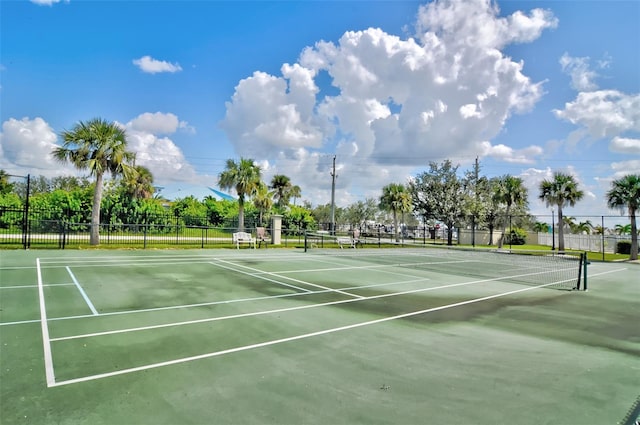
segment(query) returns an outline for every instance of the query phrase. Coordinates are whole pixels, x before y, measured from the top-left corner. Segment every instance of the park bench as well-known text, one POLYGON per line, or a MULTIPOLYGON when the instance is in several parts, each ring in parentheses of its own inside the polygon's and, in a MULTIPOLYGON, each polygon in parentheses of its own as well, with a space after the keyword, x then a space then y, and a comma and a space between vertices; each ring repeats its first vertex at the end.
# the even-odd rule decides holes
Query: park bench
POLYGON ((347 247, 356 249, 356 241, 350 237, 348 236, 340 236, 336 237, 336 240, 342 250, 345 246, 349 246, 347 247))
POLYGON ((251 248, 252 245, 255 250, 256 246, 256 242, 255 238, 253 238, 251 234, 246 232, 237 232, 233 233, 233 243, 236 244, 237 249, 239 249, 241 243, 248 243, 250 248, 251 248))

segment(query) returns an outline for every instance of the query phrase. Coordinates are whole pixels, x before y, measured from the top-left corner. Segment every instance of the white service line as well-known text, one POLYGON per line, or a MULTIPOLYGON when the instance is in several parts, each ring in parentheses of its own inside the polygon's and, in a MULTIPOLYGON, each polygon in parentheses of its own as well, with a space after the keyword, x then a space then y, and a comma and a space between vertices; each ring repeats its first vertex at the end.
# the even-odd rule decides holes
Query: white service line
POLYGON ((57 382, 49 386, 60 386, 101 379, 151 369, 205 359, 232 353, 250 350, 292 341, 348 330, 418 315, 446 309, 488 300, 531 290, 538 289, 558 283, 556 282, 530 287, 460 302, 403 314, 357 323, 294 336, 234 348, 187 357, 142 366, 72 379, 57 382))
MULTIPOLYGON (((248 313, 241 313, 228 316, 222 316, 156 325, 152 325, 141 327, 120 329, 111 331, 105 331, 93 333, 54 338, 50 341, 60 341, 102 336, 107 335, 143 331, 162 328, 173 327, 202 323, 255 316, 278 313, 336 305, 398 296, 425 292, 435 290, 469 285, 486 282, 499 281, 510 277, 501 277, 499 278, 490 278, 426 288, 421 288, 398 292, 375 295, 367 297, 353 298, 314 304, 307 304, 300 306, 260 311, 248 313)), ((553 284, 567 282, 565 280, 533 287, 543 287, 553 284)), ((537 272, 519 276, 525 276, 538 274, 547 272, 537 272)))
POLYGON ((53 362, 50 342, 45 303, 40 265, 40 261, 37 257, 36 264, 38 285, 39 303, 40 311, 43 346, 46 380, 48 388, 55 385, 55 378, 53 366, 53 362))
MULTIPOLYGON (((21 289, 34 288, 38 288, 37 284, 33 285, 28 285, 8 286, 0 286, 0 290, 5 289, 21 289)), ((67 286, 70 286, 74 284, 72 283, 64 283, 60 284, 48 284, 42 285, 45 287, 67 286)))
POLYGON ((99 315, 98 311, 97 311, 89 298, 81 286, 69 267, 67 265, 66 269, 73 281, 75 285, 81 294, 87 304, 93 315, 99 315))
POLYGON ((208 263, 216 266, 222 268, 236 272, 254 277, 274 283, 285 286, 304 292, 310 292, 308 289, 302 288, 272 279, 267 278, 257 274, 258 273, 249 273, 245 271, 239 270, 235 268, 218 264, 218 262, 223 263, 230 264, 236 266, 236 264, 225 261, 220 259, 216 259, 217 262, 208 262, 208 263))
MULTIPOLYGON (((295 282, 330 291, 339 293, 355 298, 364 298, 358 295, 343 291, 339 289, 329 288, 325 286, 304 281, 285 276, 280 275, 272 272, 267 272, 247 266, 219 259, 215 260, 238 267, 240 267, 251 270, 254 273, 271 275, 286 279, 291 280, 295 282)), ((241 273, 246 273, 239 270, 234 270, 241 273)), ((215 265, 215 263, 210 263, 215 265)), ((250 275, 255 276, 254 274, 250 275)))

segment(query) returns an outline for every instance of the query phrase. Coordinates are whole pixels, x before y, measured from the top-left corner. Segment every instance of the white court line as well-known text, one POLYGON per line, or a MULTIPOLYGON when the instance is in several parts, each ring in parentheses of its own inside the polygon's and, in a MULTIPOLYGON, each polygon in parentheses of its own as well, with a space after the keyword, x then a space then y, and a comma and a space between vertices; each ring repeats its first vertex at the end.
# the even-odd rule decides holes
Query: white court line
MULTIPOLYGON (((365 301, 398 296, 425 292, 435 290, 455 287, 487 282, 498 281, 510 278, 540 274, 546 272, 537 272, 515 276, 495 278, 490 278, 453 284, 443 285, 435 287, 423 288, 392 293, 375 295, 367 297, 353 298, 342 300, 284 308, 247 313, 241 313, 233 315, 206 318, 193 320, 140 327, 122 329, 62 337, 54 338, 50 341, 61 341, 125 333, 180 326, 218 321, 255 316, 301 310, 349 303, 354 302, 365 301)), ((553 282, 555 284, 573 280, 573 279, 553 282)), ((535 287, 549 286, 548 284, 540 286, 535 287)))
MULTIPOLYGON (((321 290, 319 291, 313 291, 302 293, 283 294, 279 295, 217 301, 169 306, 143 309, 108 312, 101 313, 100 317, 106 316, 145 313, 158 311, 179 309, 201 307, 222 304, 241 302, 248 302, 280 298, 284 298, 332 292, 331 290, 321 290)), ((402 284, 413 283, 430 280, 427 278, 420 278, 406 281, 393 282, 378 284, 365 285, 342 288, 345 290, 353 290, 384 286, 390 286, 402 284)), ((97 317, 92 315, 78 315, 72 316, 49 318, 49 321, 71 320, 97 317)), ((9 322, 0 323, 0 327, 3 326, 34 323, 39 322, 39 320, 27 320, 23 321, 9 322)), ((627 270, 627 268, 622 268, 600 273, 589 273, 590 277, 627 270)), ((510 276, 499 278, 500 279, 506 279, 510 276)))
MULTIPOLYGON (((347 270, 358 270, 362 269, 369 270, 377 270, 383 268, 392 268, 416 266, 443 265, 441 264, 457 264, 469 262, 478 262, 475 260, 463 260, 465 261, 457 260, 449 261, 427 262, 395 263, 393 264, 366 265, 360 266, 340 266, 328 268, 306 269, 299 270, 299 269, 279 271, 275 273, 282 274, 304 273, 313 272, 338 271, 347 270)), ((328 262, 315 259, 313 261, 328 263, 335 266, 335 262, 328 262)))
POLYGON ((237 352, 245 351, 308 338, 372 325, 432 312, 488 300, 553 285, 560 282, 550 283, 511 291, 446 305, 378 319, 323 330, 249 345, 193 356, 126 369, 61 381, 49 386, 61 386, 100 379, 146 370, 209 358, 237 352))
MULTIPOLYGON (((312 291, 293 293, 269 296, 235 299, 219 301, 161 307, 133 310, 106 312, 101 313, 99 317, 152 312, 167 310, 182 309, 233 303, 258 301, 282 298, 291 298, 293 297, 328 293, 335 291, 329 290, 312 291)), ((425 282, 432 279, 426 278, 418 278, 410 280, 348 287, 342 289, 349 290, 354 290, 378 287, 399 285, 412 283, 425 282)), ((48 318, 49 321, 72 320, 96 317, 95 315, 81 315, 60 317, 48 318)), ((22 321, 0 323, 0 326, 14 325, 19 324, 37 323, 40 320, 26 320, 22 321)))
POLYGON ((256 273, 250 273, 230 267, 226 267, 218 263, 218 262, 230 264, 235 265, 234 263, 229 263, 223 260, 217 259, 217 263, 212 262, 208 262, 208 263, 216 266, 222 268, 229 270, 261 279, 274 283, 285 286, 305 292, 310 292, 308 289, 302 288, 282 282, 272 279, 267 278, 262 276, 260 276, 256 273))
MULTIPOLYGON (((247 266, 219 259, 215 259, 227 264, 231 264, 237 267, 245 268, 251 270, 255 273, 271 275, 277 276, 281 278, 288 279, 296 282, 334 292, 341 293, 341 294, 356 298, 364 298, 358 295, 343 291, 339 289, 330 288, 317 284, 300 280, 285 276, 282 276, 272 272, 267 272, 247 266)), ((236 271, 240 272, 239 270, 236 271)), ((210 263, 215 264, 216 263, 210 263)))
POLYGON ((75 285, 81 294, 91 311, 93 315, 99 315, 98 311, 97 311, 89 298, 81 286, 69 267, 67 265, 66 270, 67 270, 75 285))
MULTIPOLYGON (((38 285, 20 285, 16 286, 0 286, 0 290, 5 289, 17 289, 34 288, 38 288, 38 285)), ((42 286, 46 287, 67 286, 71 286, 74 284, 72 283, 63 283, 59 284, 45 284, 42 286)))
POLYGON ((50 342, 45 303, 41 272, 39 258, 36 258, 36 264, 38 285, 39 303, 41 315, 41 323, 43 346, 45 369, 46 380, 48 388, 55 385, 55 378, 53 366, 53 362, 50 342))

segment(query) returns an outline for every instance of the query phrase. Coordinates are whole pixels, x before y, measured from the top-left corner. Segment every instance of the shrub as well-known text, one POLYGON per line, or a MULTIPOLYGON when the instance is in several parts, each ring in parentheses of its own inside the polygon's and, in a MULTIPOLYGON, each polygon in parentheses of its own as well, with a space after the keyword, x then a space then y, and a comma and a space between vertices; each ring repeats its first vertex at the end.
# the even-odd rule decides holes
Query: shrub
POLYGON ((626 241, 621 241, 617 242, 616 249, 616 253, 621 254, 630 254, 631 250, 631 241, 625 240, 626 241))
POLYGON ((521 228, 512 228, 506 236, 505 243, 511 245, 523 245, 526 243, 527 231, 521 228))

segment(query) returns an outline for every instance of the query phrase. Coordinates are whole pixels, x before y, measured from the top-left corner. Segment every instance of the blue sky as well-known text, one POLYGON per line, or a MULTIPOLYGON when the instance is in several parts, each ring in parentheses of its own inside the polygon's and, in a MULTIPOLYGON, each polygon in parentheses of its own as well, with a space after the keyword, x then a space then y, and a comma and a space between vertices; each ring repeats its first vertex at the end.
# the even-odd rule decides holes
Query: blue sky
POLYGON ((640 1, 374 1, 22 1, 1 1, 0 44, 0 167, 13 174, 54 175, 77 173, 54 162, 47 154, 60 141, 59 134, 81 120, 98 117, 121 123, 127 130, 130 146, 137 154, 137 163, 149 167, 166 197, 206 196, 208 186, 214 187, 227 158, 252 157, 262 168, 265 182, 275 174, 285 174, 301 187, 303 198, 315 205, 330 203, 332 158, 336 155, 337 179, 336 203, 341 206, 380 195, 383 185, 403 181, 428 168, 428 162, 450 158, 465 171, 478 156, 484 175, 497 176, 509 173, 523 178, 530 192, 530 208, 536 214, 550 213, 537 199, 539 182, 557 171, 573 173, 587 195, 569 215, 608 215, 603 196, 613 179, 640 169, 640 1))

